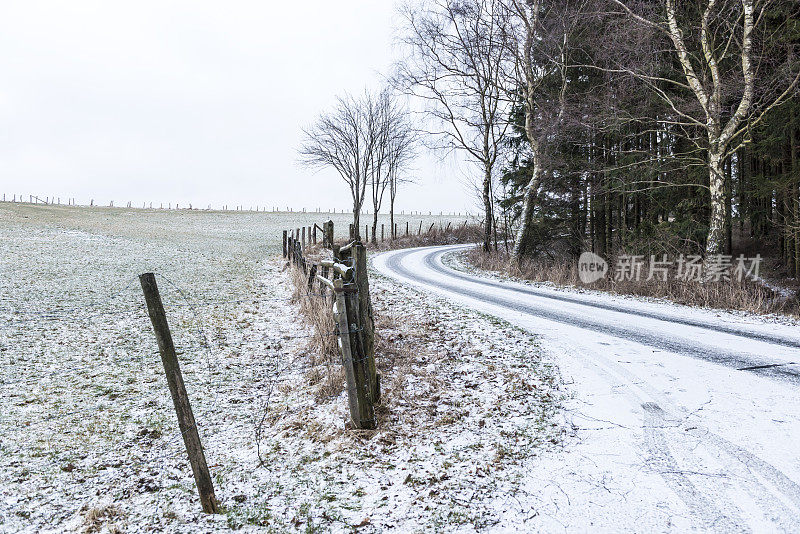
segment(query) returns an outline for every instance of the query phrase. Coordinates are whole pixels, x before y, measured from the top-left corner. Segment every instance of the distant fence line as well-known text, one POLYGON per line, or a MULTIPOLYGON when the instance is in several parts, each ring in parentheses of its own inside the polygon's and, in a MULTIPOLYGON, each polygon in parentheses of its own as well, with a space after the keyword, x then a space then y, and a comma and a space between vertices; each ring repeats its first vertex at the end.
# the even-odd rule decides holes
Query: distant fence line
MULTIPOLYGON (((62 197, 50 196, 40 197, 36 195, 10 194, 3 193, 2 202, 18 203, 40 205, 57 205, 91 207, 101 207, 135 209, 182 210, 205 211, 223 211, 269 213, 309 213, 332 214, 349 214, 353 210, 333 208, 325 209, 318 207, 312 211, 305 208, 296 209, 289 207, 282 208, 277 206, 270 207, 257 205, 247 208, 243 205, 229 205, 225 204, 218 208, 213 208, 211 203, 204 207, 195 206, 191 203, 166 203, 142 202, 141 207, 131 201, 121 204, 115 204, 115 201, 109 201, 108 205, 102 204, 91 198, 88 204, 78 204, 75 197, 65 197, 62 203, 62 197)), ((400 216, 477 217, 473 214, 468 212, 448 212, 440 211, 438 215, 432 211, 427 212, 416 210, 407 211, 401 209, 400 216)), ((363 215, 371 215, 370 211, 364 211, 363 215)))

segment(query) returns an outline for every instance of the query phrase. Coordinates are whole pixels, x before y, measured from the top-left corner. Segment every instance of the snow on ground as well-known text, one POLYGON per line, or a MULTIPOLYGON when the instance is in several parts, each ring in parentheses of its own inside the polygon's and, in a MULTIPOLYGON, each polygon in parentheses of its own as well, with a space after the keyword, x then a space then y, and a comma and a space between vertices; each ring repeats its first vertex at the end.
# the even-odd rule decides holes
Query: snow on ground
POLYGON ((271 254, 277 246, 255 217, 90 210, 0 208, 0 360, 5 371, 0 378, 0 532, 125 531, 209 532, 222 530, 387 531, 463 530, 517 528, 536 514, 525 474, 530 462, 551 454, 571 439, 557 414, 564 396, 557 371, 530 334, 501 321, 375 277, 372 291, 385 353, 380 355, 385 399, 377 432, 345 431, 346 394, 323 379, 336 373, 307 350, 309 329, 299 317, 284 265, 271 254), (156 273, 223 514, 202 515, 136 275, 151 270, 156 273))
POLYGON ((384 254, 372 260, 376 269, 405 283, 500 318, 536 334, 540 345, 556 363, 571 395, 562 412, 576 438, 560 451, 527 462, 524 487, 529 490, 522 504, 537 512, 526 525, 533 530, 595 532, 640 531, 793 532, 800 520, 800 460, 795 452, 800 436, 800 402, 797 395, 800 334, 797 328, 757 316, 747 316, 625 299, 602 294, 571 292, 468 276, 447 267, 447 257, 460 247, 434 247, 384 254), (736 362, 761 360, 770 364, 765 367, 742 367, 736 362))
MULTIPOLYGON (((443 257, 444 264, 452 269, 466 273, 476 277, 524 285, 555 295, 561 294, 576 295, 585 301, 606 304, 611 303, 618 306, 680 317, 691 316, 700 319, 728 322, 740 324, 766 325, 766 332, 770 331, 769 324, 776 323, 789 326, 800 326, 800 318, 784 314, 754 314, 746 311, 705 308, 676 303, 667 299, 616 293, 592 289, 591 286, 567 286, 557 285, 551 282, 542 282, 527 280, 498 271, 485 271, 474 266, 467 257, 468 248, 472 245, 466 245, 443 257)), ((788 290, 772 286, 761 280, 771 289, 784 297, 789 298, 788 290)))

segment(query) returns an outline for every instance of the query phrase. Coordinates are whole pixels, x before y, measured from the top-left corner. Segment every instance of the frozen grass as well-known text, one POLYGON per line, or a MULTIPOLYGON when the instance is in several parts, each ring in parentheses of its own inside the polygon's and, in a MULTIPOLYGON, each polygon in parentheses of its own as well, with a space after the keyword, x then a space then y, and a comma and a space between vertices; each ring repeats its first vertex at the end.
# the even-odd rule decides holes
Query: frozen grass
POLYGON ((517 490, 524 460, 560 442, 564 430, 553 421, 562 396, 555 370, 526 333, 376 278, 373 283, 385 393, 378 432, 345 432, 346 401, 339 369, 310 336, 283 265, 275 259, 278 231, 290 220, 268 225, 264 215, 12 206, 0 206, 0 358, 4 371, 0 379, 0 531, 155 531, 188 532, 220 530, 351 530, 356 524, 374 530, 417 530, 473 528, 497 523, 517 490), (136 275, 146 271, 160 272, 159 284, 223 514, 211 517, 201 513, 136 275))
MULTIPOLYGON (((316 489, 315 498, 295 521, 308 529, 339 530, 358 525, 369 526, 379 531, 473 530, 502 525, 503 518, 524 499, 521 488, 527 462, 561 443, 565 429, 555 421, 563 396, 554 364, 542 356, 535 338, 505 323, 396 285, 372 272, 372 294, 376 317, 376 360, 382 376, 382 399, 378 409, 378 431, 344 432, 342 422, 347 419, 346 397, 339 365, 319 356, 320 345, 309 339, 305 363, 315 362, 305 376, 281 390, 289 399, 287 407, 302 402, 307 408, 288 412, 279 401, 270 406, 269 427, 279 434, 282 445, 276 463, 285 464, 295 476, 283 478, 281 485, 305 484, 305 477, 312 476, 307 485, 316 489), (311 453, 299 435, 319 444, 311 453)), ((304 276, 295 273, 296 292, 309 327, 320 323, 326 309, 301 302, 320 299, 306 296, 304 276)), ((281 509, 281 504, 273 499, 267 509, 281 509)), ((273 515, 264 524, 276 525, 273 515)))

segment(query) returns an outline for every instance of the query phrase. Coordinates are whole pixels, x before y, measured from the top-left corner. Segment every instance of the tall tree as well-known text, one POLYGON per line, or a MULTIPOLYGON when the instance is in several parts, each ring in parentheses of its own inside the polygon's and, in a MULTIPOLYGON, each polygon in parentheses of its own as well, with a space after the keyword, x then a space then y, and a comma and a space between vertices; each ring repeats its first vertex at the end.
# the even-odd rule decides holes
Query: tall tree
POLYGON ((353 204, 353 222, 357 238, 360 234, 360 216, 373 163, 373 152, 375 148, 377 136, 375 128, 373 99, 367 93, 359 99, 348 95, 337 98, 337 104, 333 110, 320 116, 315 124, 303 130, 304 139, 299 151, 301 162, 313 168, 333 167, 349 188, 353 204))
POLYGON ((429 131, 440 145, 463 152, 481 171, 481 198, 485 214, 484 231, 484 249, 490 250, 494 227, 493 171, 502 153, 502 143, 509 124, 507 120, 509 104, 504 92, 503 81, 509 66, 510 27, 501 0, 434 0, 407 5, 403 10, 405 22, 401 39, 408 52, 408 58, 397 66, 394 82, 401 90, 425 103, 425 110, 433 120, 429 131))
POLYGON ((710 210, 706 254, 715 254, 724 251, 727 210, 724 161, 735 152, 746 131, 761 122, 768 113, 790 97, 800 83, 800 72, 792 55, 770 47, 776 43, 769 35, 775 28, 767 28, 768 10, 776 8, 777 0, 702 0, 687 2, 672 0, 607 0, 612 8, 616 8, 631 22, 651 29, 653 39, 662 41, 668 47, 679 69, 664 74, 638 64, 622 65, 621 69, 639 79, 664 102, 672 113, 671 121, 687 132, 700 131, 705 135, 697 138, 690 136, 693 142, 706 153, 710 210), (783 58, 786 64, 766 69, 776 58, 783 58))

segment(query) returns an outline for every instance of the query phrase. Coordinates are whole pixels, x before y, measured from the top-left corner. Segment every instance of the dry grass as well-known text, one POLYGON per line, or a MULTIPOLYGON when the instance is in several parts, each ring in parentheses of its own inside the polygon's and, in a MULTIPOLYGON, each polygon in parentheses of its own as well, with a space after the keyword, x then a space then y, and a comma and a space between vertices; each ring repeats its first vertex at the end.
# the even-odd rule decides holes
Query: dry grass
MULTIPOLYGON (((798 303, 796 299, 786 300, 764 285, 748 280, 715 281, 702 282, 677 280, 674 272, 670 272, 667 281, 654 280, 626 280, 618 281, 609 276, 585 287, 612 293, 665 299, 681 304, 711 308, 730 309, 762 314, 775 313, 798 315, 798 303)), ((557 285, 570 286, 584 286, 578 277, 577 262, 571 259, 545 261, 528 258, 516 263, 505 251, 486 253, 477 247, 467 253, 467 260, 478 269, 500 272, 516 278, 540 282, 551 282, 557 285)), ((646 263, 641 272, 648 273, 648 267, 646 263)), ((608 265, 615 265, 612 260, 608 265)))
POLYGON ((397 239, 389 239, 388 233, 385 239, 381 240, 379 235, 377 240, 366 243, 368 249, 375 252, 379 251, 428 246, 483 242, 483 226, 473 224, 449 225, 445 226, 436 225, 422 228, 421 234, 418 227, 409 229, 409 235, 405 235, 405 228, 401 229, 397 239))
MULTIPOLYGON (((427 371, 415 367, 413 363, 422 359, 429 362, 433 356, 427 348, 427 325, 414 325, 400 324, 391 316, 376 311, 375 338, 376 366, 381 376, 381 402, 376 408, 379 428, 385 428, 392 418, 390 406, 395 405, 407 389, 407 378, 411 376, 428 375, 427 371)), ((312 367, 306 374, 306 382, 315 388, 315 401, 322 404, 336 397, 344 390, 345 378, 336 335, 329 335, 336 330, 332 314, 332 300, 330 294, 323 298, 317 289, 312 293, 308 293, 307 276, 298 268, 292 268, 291 277, 294 287, 293 298, 298 305, 301 314, 312 330, 306 349, 308 360, 304 363, 312 367)))
POLYGON ((114 523, 114 521, 121 519, 122 515, 118 508, 113 505, 107 505, 89 509, 86 513, 84 519, 84 524, 82 532, 87 534, 105 532, 112 534, 122 532, 114 523))
POLYGON ((309 351, 312 357, 311 365, 334 363, 338 361, 339 350, 336 336, 332 334, 336 331, 336 327, 331 310, 333 302, 330 291, 323 293, 315 282, 313 292, 309 292, 307 276, 298 268, 292 268, 292 281, 294 286, 293 301, 298 304, 302 315, 312 328, 312 334, 309 340, 309 351))

